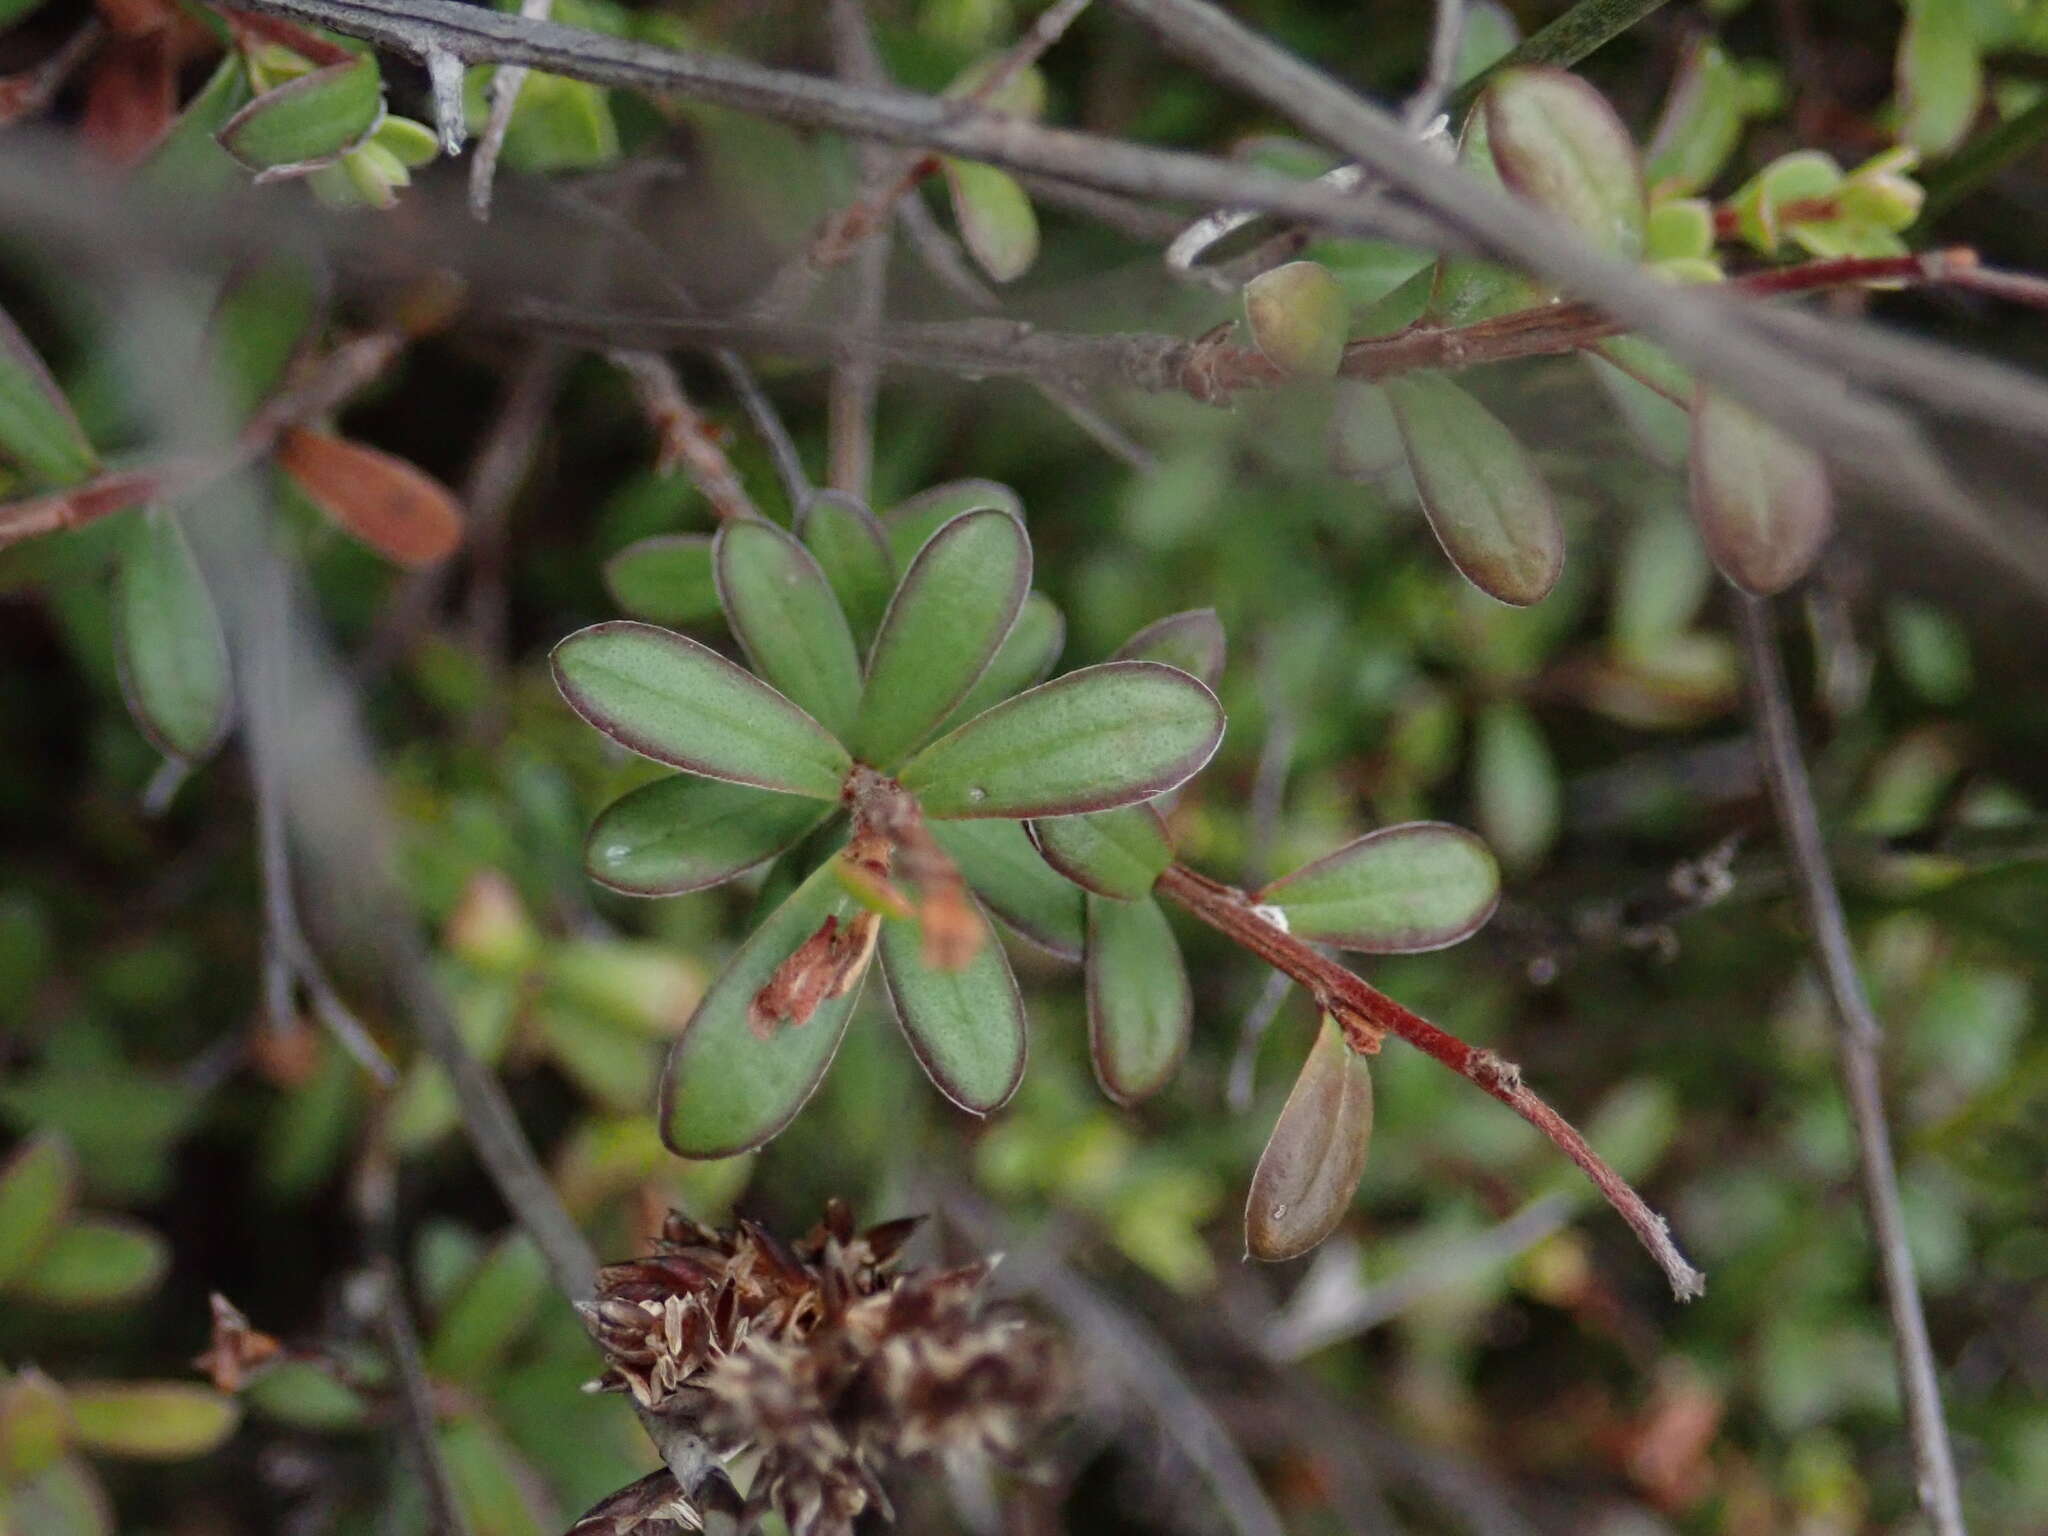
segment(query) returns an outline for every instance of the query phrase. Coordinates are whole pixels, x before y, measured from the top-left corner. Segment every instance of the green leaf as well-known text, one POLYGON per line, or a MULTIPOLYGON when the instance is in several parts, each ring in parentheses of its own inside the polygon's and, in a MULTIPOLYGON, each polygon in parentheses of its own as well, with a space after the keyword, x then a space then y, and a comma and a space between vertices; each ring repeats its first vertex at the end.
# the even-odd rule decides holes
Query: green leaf
POLYGON ((1713 571, 1696 530, 1674 505, 1660 497, 1647 501, 1628 530, 1616 567, 1609 630, 1614 653, 1628 661, 1654 660, 1662 648, 1689 628, 1706 597, 1713 571))
POLYGON ((1365 1165, 1373 1119, 1373 1103, 1368 1058, 1351 1050, 1334 1021, 1325 1016, 1310 1052, 1278 1118, 1253 1176, 1246 1211, 1246 1248, 1252 1257, 1273 1263, 1297 1257, 1321 1243, 1342 1220, 1350 1206, 1365 1165))
POLYGON ((54 487, 74 484, 89 477, 98 466, 98 458, 70 406, 39 356, 4 310, 0 310, 0 457, 16 462, 43 484, 54 487))
POLYGON ((8 1532, 37 1536, 115 1536, 116 1527, 109 1498, 84 1458, 72 1455, 54 1463, 33 1479, 0 1493, 0 1515, 12 1521, 8 1532))
POLYGON ((1466 391, 1441 373, 1416 373, 1388 379, 1384 386, 1396 415, 1408 461, 1433 531, 1450 559, 1474 586, 1503 602, 1522 607, 1538 601, 1555 586, 1564 561, 1564 537, 1546 484, 1514 435, 1466 391))
POLYGON ((1923 154, 1936 157, 1952 151, 1967 134, 1980 108, 1983 92, 1983 62, 1966 6, 1950 0, 1912 0, 1900 41, 1896 66, 1901 138, 1923 154))
POLYGON ((1151 798, 1178 786, 1207 763, 1222 738, 1225 716, 1213 693, 1191 676, 1155 662, 1111 662, 1065 675, 992 708, 929 747, 905 768, 900 779, 931 818, 1060 816, 1107 809, 1151 798))
POLYGON ((1775 254, 1783 231, 1783 219, 1788 207, 1834 197, 1843 185, 1843 173, 1832 157, 1820 151, 1804 150, 1786 154, 1768 164, 1728 199, 1742 237, 1763 255, 1775 254))
POLYGON ((549 1285, 545 1263, 533 1241, 515 1230, 496 1243, 472 1272, 442 1314, 424 1353, 424 1363, 432 1378, 460 1385, 480 1384, 490 1379, 517 1339, 526 1331, 549 1285))
POLYGON ((823 570, 805 547, 780 527, 762 520, 746 519, 725 522, 714 539, 714 564, 722 609, 756 673, 837 736, 847 733, 860 703, 862 683, 860 662, 850 628, 823 570))
POLYGON ((383 109, 382 82, 375 57, 365 54, 306 73, 260 95, 236 112, 217 135, 222 146, 247 168, 257 171, 284 171, 325 162, 349 149, 371 131, 383 109))
POLYGON ((593 879, 614 890, 634 896, 669 896, 716 886, 794 846, 829 813, 811 800, 683 774, 648 784, 614 801, 593 822, 585 846, 585 868, 593 879))
POLYGON ((1021 1080, 1026 1060, 1026 1017, 1016 982, 1001 946, 988 931, 967 968, 953 973, 926 966, 921 952, 922 934, 914 920, 885 920, 879 942, 881 966, 903 1032, 929 1079, 950 1101, 977 1115, 987 1115, 1008 1101, 1021 1080))
POLYGON ((302 262, 278 260, 237 272, 225 285, 208 328, 226 405, 239 421, 277 390, 319 319, 324 295, 320 283, 302 262))
POLYGON ((70 1438, 69 1411, 62 1388, 31 1365, 10 1377, 0 1377, 0 1516, 5 1512, 5 1492, 41 1474, 66 1454, 70 1438))
POLYGON ((933 822, 929 829, 983 903, 1008 926, 1029 941, 1065 960, 1080 961, 1083 951, 1083 913, 1080 890, 1056 874, 1036 851, 1020 821, 992 819, 968 821, 933 822))
POLYGON ((657 535, 634 542, 612 556, 603 567, 603 581, 613 601, 624 612, 637 619, 666 626, 698 626, 721 617, 711 538, 701 535, 657 535))
POLYGON ((779 1023, 765 1039, 756 1035, 749 1021, 750 1005, 786 960, 831 917, 844 924, 856 906, 829 859, 752 932, 711 987, 671 1052, 663 1074, 659 1115, 665 1144, 680 1156, 699 1159, 733 1156, 764 1144, 789 1123, 820 1082, 836 1051, 859 992, 859 982, 839 997, 826 999, 805 1023, 779 1023))
POLYGON ((1038 222, 1028 194, 1015 178, 994 166, 946 157, 942 161, 956 219, 963 243, 985 273, 997 283, 1007 283, 1025 274, 1037 258, 1040 240, 1038 222))
POLYGON ((558 644, 550 657, 557 686, 570 706, 589 723, 636 753, 703 776, 836 802, 851 762, 844 748, 811 717, 767 685, 697 642, 646 624, 612 620, 580 630, 558 644))
POLYGON ((65 1141, 53 1131, 43 1131, 21 1144, 0 1169, 0 1291, 33 1265, 60 1228, 75 1199, 79 1178, 76 1158, 65 1141))
POLYGON ((1046 818, 1032 822, 1027 830, 1045 861, 1063 876, 1095 895, 1128 901, 1146 896, 1174 856, 1164 820, 1151 805, 1135 805, 1088 815, 1046 818))
POLYGON ((859 647, 865 652, 879 627, 896 584, 897 575, 887 536, 869 509, 857 499, 840 492, 821 491, 810 497, 798 521, 798 530, 836 594, 859 647))
POLYGON ((204 1386, 173 1382, 71 1383, 67 1388, 78 1442, 85 1448, 110 1455, 145 1460, 184 1460, 206 1455, 226 1441, 239 1422, 240 1409, 235 1400, 204 1386))
POLYGON ((896 563, 906 566, 941 527, 966 512, 987 509, 1005 510, 1023 521, 1023 506, 1015 491, 1004 485, 981 479, 968 479, 934 486, 895 505, 881 520, 896 563))
POLYGON ((1745 90, 1740 71, 1718 45, 1702 35, 1689 44, 1648 145, 1646 177, 1657 196, 1683 196, 1707 190, 1726 165, 1740 140, 1744 119, 1745 90))
POLYGON ((1662 349, 1638 336, 1620 336, 1603 341, 1586 354, 1599 381, 1645 452, 1658 464, 1675 468, 1683 463, 1689 450, 1690 425, 1688 409, 1679 401, 1689 401, 1694 391, 1693 378, 1662 349))
POLYGON ((882 622, 869 660, 866 684, 851 745, 858 759, 884 772, 893 771, 940 724, 986 670, 1015 621, 1029 587, 1032 563, 1029 539, 1016 515, 998 509, 963 513, 934 534, 907 569, 882 622))
POLYGON ((1582 79, 1561 69, 1522 65, 1499 74, 1482 96, 1491 150, 1504 183, 1518 195, 1579 230, 1598 248, 1628 261, 1641 253, 1645 210, 1643 179, 1633 140, 1605 98, 1582 79))
POLYGON ((214 606, 196 560, 173 513, 155 505, 131 521, 119 559, 114 586, 114 634, 123 692, 135 721, 161 752, 187 762, 201 761, 214 751, 229 726, 232 696, 228 651, 214 606))
MULTIPOLYGON (((1544 290, 1519 273, 1482 258, 1454 255, 1440 258, 1427 282, 1427 314, 1443 326, 1468 324, 1540 302, 1544 290)), ((1457 164, 1487 187, 1503 190, 1507 188, 1488 142, 1488 115, 1482 103, 1468 114, 1459 140, 1457 164)), ((1370 315, 1361 321, 1361 334, 1376 334, 1378 319, 1370 315)), ((1397 309, 1398 290, 1385 307, 1397 309)), ((1406 320, 1393 319, 1396 328, 1406 320)))
POLYGON ((1670 198, 1655 205, 1651 210, 1646 228, 1644 258, 1651 262, 1711 258, 1715 242, 1715 222, 1711 205, 1702 198, 1670 198))
POLYGON ((1086 976, 1091 1056, 1098 1082, 1110 1099, 1129 1105, 1157 1091, 1174 1075, 1185 1055, 1191 1034, 1192 993, 1179 947, 1160 905, 1148 895, 1126 902, 1090 895, 1086 899, 1086 976))
POLYGON ((1065 619, 1056 606, 1040 592, 1028 593, 1012 627, 988 667, 932 735, 944 735, 995 704, 1043 680, 1051 672, 1065 643, 1065 619))
POLYGON ((1172 614, 1140 629, 1114 654, 1113 660, 1153 661, 1180 669, 1214 690, 1221 678, 1226 656, 1225 632, 1213 607, 1172 614))
POLYGON ((338 1378, 322 1364, 311 1360, 283 1360, 264 1370, 247 1388, 243 1398, 256 1413, 290 1426, 322 1433, 336 1433, 361 1427, 369 1417, 369 1405, 361 1394, 338 1378))
POLYGON ((1538 723, 1518 700, 1500 699, 1487 704, 1475 721, 1473 755, 1473 788, 1476 817, 1492 848, 1506 865, 1518 871, 1536 867, 1556 841, 1562 818, 1562 788, 1554 755, 1538 723))
MULTIPOLYGON (((509 168, 527 174, 587 170, 611 164, 620 156, 619 135, 607 90, 593 84, 543 72, 528 73, 506 134, 503 159, 509 168)), ((485 77, 472 93, 478 104, 470 112, 473 132, 480 132, 486 115, 484 87, 495 71, 479 70, 471 74, 485 77)))
POLYGON ((478 1536, 550 1536, 560 1525, 536 1506, 540 1477, 519 1455, 490 1420, 478 1414, 445 1421, 439 1429, 440 1454, 471 1531, 478 1536))
POLYGON ((1759 596, 1783 591, 1811 567, 1832 529, 1832 498, 1824 463, 1815 452, 1717 391, 1702 389, 1695 396, 1692 415, 1690 486, 1692 515, 1715 563, 1733 583, 1759 596))
POLYGON ((1266 886, 1255 899, 1282 909, 1291 932, 1305 940, 1373 953, 1409 953, 1438 949, 1463 941, 1485 923, 1499 899, 1499 870, 1488 846, 1468 830, 1440 822, 1415 822, 1384 828, 1366 835, 1266 886))
POLYGON ((76 1218, 58 1231, 14 1284, 19 1293, 46 1305, 67 1308, 90 1308, 127 1300, 155 1288, 170 1261, 164 1240, 145 1226, 120 1218, 92 1216, 76 1218))
MULTIPOLYGON (((588 935, 550 943, 538 970, 543 984, 540 1000, 544 1007, 562 1006, 600 1022, 622 1026, 643 1039, 672 1037, 683 1026, 703 995, 705 975, 692 959, 659 942, 588 935)), ((530 971, 521 976, 522 986, 530 987, 534 978, 530 971)), ((787 805, 804 803, 788 797, 772 797, 787 805)))
POLYGON ((147 160, 134 172, 138 188, 151 195, 206 196, 216 194, 241 181, 241 170, 216 140, 219 129, 252 98, 246 64, 240 52, 231 50, 174 122, 147 160))
POLYGON ((1348 304, 1342 287, 1327 269, 1315 261, 1294 261, 1265 271, 1248 282, 1242 291, 1246 317, 1254 342, 1267 359, 1286 373, 1318 378, 1333 378, 1337 373, 1348 336, 1348 304))
POLYGON ((1453 85, 1463 85, 1504 58, 1520 40, 1520 30, 1511 12, 1497 0, 1479 0, 1467 6, 1452 79, 1453 85))

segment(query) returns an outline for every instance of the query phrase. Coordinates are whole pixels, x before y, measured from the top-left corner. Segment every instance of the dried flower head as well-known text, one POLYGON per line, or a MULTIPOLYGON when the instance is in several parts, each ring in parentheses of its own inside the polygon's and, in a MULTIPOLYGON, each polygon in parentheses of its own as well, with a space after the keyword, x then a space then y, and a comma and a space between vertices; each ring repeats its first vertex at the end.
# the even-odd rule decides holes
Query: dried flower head
MULTIPOLYGON (((848 1208, 833 1201, 822 1223, 797 1244, 785 1245, 754 1223, 719 1232, 672 1213, 652 1255, 601 1270, 598 1299, 584 1308, 608 1362, 596 1389, 630 1391, 645 1409, 686 1422, 728 1457, 752 1452, 760 1458, 750 1503, 777 1510, 797 1536, 841 1536, 864 1511, 889 1511, 881 1477, 894 1465, 910 1462, 961 1464, 1015 1458, 1058 1401, 1064 1374, 1050 1336, 1023 1319, 984 1306, 985 1264, 947 1271, 898 1270, 901 1251, 918 1220, 899 1220, 856 1233, 848 1208)), ((658 1474, 607 1500, 575 1527, 576 1536, 663 1536, 672 1526, 690 1530, 697 1514, 666 1474, 658 1474)))

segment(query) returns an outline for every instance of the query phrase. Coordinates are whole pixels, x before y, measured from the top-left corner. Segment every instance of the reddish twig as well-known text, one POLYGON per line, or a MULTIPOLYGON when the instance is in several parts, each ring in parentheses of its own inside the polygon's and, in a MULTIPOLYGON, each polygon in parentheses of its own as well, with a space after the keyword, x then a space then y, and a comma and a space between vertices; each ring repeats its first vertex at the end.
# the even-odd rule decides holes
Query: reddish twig
POLYGON ((1489 1093, 1534 1126, 1585 1173, 1658 1263, 1679 1300, 1692 1300, 1704 1293, 1704 1276, 1682 1256, 1670 1235, 1668 1225, 1617 1172, 1596 1153, 1575 1128, 1523 1083, 1518 1068, 1490 1050, 1473 1046, 1415 1014, 1271 922, 1244 892, 1202 875, 1182 864, 1173 864, 1162 875, 1157 889, 1184 909, 1308 989, 1318 1006, 1336 1019, 1354 1049, 1375 1052, 1386 1034, 1397 1035, 1489 1093))
POLYGON ((703 493, 721 519, 758 518, 760 514, 716 438, 716 432, 689 401, 671 364, 657 353, 619 349, 609 354, 610 360, 626 374, 658 438, 657 468, 665 473, 681 466, 703 493))

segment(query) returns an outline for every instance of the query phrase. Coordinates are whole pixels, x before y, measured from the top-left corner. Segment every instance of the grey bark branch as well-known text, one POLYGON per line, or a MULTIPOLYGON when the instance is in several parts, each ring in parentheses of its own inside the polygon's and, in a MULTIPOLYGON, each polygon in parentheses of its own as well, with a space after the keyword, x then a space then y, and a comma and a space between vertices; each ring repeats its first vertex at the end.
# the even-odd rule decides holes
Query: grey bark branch
POLYGON ((1736 602, 1746 655, 1762 765, 1794 871, 1828 994, 1837 1015, 1838 1070, 1856 1133, 1862 1194, 1880 1264, 1899 1378, 1912 1444, 1919 1501, 1939 1536, 1962 1536, 1966 1529, 1935 1365, 1907 1234, 1885 1110, 1879 1056, 1883 1031, 1859 973, 1838 890, 1832 874, 1798 735, 1769 605, 1763 600, 1737 594, 1736 602))

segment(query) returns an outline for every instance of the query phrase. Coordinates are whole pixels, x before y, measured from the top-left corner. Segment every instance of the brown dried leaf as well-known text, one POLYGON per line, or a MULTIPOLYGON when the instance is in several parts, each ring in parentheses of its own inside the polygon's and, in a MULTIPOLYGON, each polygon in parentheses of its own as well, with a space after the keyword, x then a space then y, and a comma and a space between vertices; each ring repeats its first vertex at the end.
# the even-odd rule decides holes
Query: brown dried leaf
POLYGON ((289 427, 280 435, 276 449, 276 462, 326 514, 347 532, 399 564, 414 567, 428 566, 448 556, 461 542, 464 529, 458 501, 446 487, 410 463, 361 444, 301 427, 289 427))
POLYGON ((827 917, 821 927, 790 956, 755 997, 749 1009, 749 1025, 756 1037, 768 1040, 781 1025, 800 1026, 808 1021, 824 1001, 845 995, 860 980, 875 950, 881 918, 873 911, 861 911, 842 927, 836 915, 827 917))

